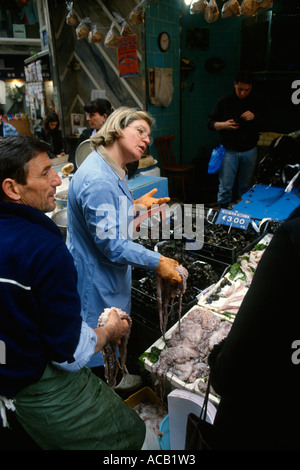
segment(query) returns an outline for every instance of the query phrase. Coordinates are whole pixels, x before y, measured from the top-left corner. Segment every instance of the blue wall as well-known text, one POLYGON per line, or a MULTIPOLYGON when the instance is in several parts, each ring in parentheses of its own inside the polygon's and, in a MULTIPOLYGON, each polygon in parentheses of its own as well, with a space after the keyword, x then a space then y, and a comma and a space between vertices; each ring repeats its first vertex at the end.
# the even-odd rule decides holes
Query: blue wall
MULTIPOLYGON (((239 68, 241 18, 221 18, 222 0, 217 0, 220 11, 219 19, 213 23, 206 23, 203 14, 190 14, 189 9, 182 0, 159 0, 155 2, 149 2, 146 13, 146 67, 172 67, 174 91, 172 102, 168 108, 152 106, 148 100, 148 111, 156 118, 157 128, 153 130, 153 136, 174 133, 176 137, 175 150, 179 161, 180 157, 185 164, 191 161, 198 155, 201 146, 213 146, 218 140, 218 134, 208 130, 206 125, 208 114, 217 100, 224 94, 230 92, 233 88, 234 77, 239 68), (208 50, 187 49, 186 34, 188 28, 206 28, 209 32, 209 46, 208 50), (225 62, 225 67, 220 73, 214 74, 208 72, 205 67, 206 60, 212 57, 221 57, 225 62), (171 38, 171 45, 169 50, 164 53, 160 52, 157 41, 158 36, 161 31, 167 31, 171 38), (196 69, 192 72, 180 72, 180 55, 194 62, 196 69)), ((157 158, 155 145, 151 149, 151 154, 157 158)))
MULTIPOLYGON (((185 85, 182 89, 182 149, 184 161, 191 161, 197 154, 201 146, 214 146, 218 139, 218 134, 207 129, 208 115, 219 98, 233 90, 234 77, 239 68, 240 56, 240 31, 241 25, 240 18, 221 18, 221 14, 215 23, 206 23, 203 14, 190 14, 186 7, 182 20, 182 57, 188 58, 195 64, 196 70, 182 75, 182 81, 185 85), (188 28, 203 28, 208 30, 209 38, 208 50, 199 50, 187 49, 186 38, 186 32, 188 28), (207 60, 215 57, 220 58, 224 61, 225 65, 221 72, 213 73, 207 71, 205 65, 207 60)), ((223 3, 219 2, 220 13, 223 3)))
MULTIPOLYGON (((154 106, 148 101, 148 110, 156 121, 156 127, 151 130, 154 137, 171 133, 175 135, 175 148, 180 147, 180 98, 179 100, 180 81, 180 0, 159 0, 155 2, 149 2, 146 11, 146 65, 147 69, 152 67, 173 68, 173 82, 174 90, 172 102, 167 108, 154 106), (170 35, 170 49, 166 52, 161 52, 158 46, 158 35, 165 30, 170 35)), ((150 153, 154 156, 157 156, 154 143, 150 153)))

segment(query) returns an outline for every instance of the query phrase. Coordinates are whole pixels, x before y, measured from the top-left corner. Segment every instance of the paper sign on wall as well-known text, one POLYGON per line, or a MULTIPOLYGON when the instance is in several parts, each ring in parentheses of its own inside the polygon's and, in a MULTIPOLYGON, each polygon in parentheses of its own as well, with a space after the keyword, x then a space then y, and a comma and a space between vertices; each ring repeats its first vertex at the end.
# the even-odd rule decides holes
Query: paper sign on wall
POLYGON ((119 77, 128 77, 137 76, 139 72, 138 66, 137 51, 137 35, 129 35, 131 36, 120 37, 118 40, 119 45, 118 48, 118 57, 119 77))

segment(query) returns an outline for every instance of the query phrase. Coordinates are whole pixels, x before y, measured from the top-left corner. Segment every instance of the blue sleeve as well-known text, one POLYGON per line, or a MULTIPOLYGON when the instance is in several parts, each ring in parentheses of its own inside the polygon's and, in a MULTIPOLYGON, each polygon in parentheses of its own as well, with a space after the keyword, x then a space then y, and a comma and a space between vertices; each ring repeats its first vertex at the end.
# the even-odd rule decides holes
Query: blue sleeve
POLYGON ((19 133, 16 128, 12 125, 4 122, 3 125, 4 126, 3 129, 4 137, 19 136, 19 133))
POLYGON ((131 240, 130 226, 132 227, 134 217, 133 214, 133 203, 125 194, 118 185, 125 185, 124 182, 117 183, 117 188, 115 181, 102 180, 100 188, 98 183, 93 182, 87 186, 81 191, 79 199, 83 209, 85 219, 89 232, 92 236, 96 245, 101 253, 113 263, 128 264, 146 268, 150 270, 155 270, 158 264, 160 258, 160 254, 147 249, 131 240))
POLYGON ((90 360, 94 354, 97 341, 96 332, 91 328, 84 322, 82 322, 80 335, 79 342, 75 351, 74 356, 75 361, 71 363, 66 362, 60 363, 53 361, 53 365, 60 369, 65 370, 71 372, 76 372, 86 365, 90 360))
POLYGON ((63 240, 58 240, 50 251, 51 241, 48 237, 41 241, 41 247, 37 252, 35 261, 31 272, 32 282, 32 288, 36 300, 39 317, 37 320, 40 325, 42 339, 50 361, 65 362, 63 361, 74 362, 74 353, 78 344, 80 335, 82 319, 80 315, 81 307, 80 298, 77 289, 77 274, 72 257, 64 244, 63 240))

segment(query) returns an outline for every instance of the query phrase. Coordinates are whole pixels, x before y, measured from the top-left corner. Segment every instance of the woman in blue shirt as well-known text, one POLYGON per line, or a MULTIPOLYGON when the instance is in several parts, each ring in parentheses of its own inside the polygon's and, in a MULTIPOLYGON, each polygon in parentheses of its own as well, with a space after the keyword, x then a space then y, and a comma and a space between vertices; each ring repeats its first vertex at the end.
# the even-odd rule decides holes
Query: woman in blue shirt
MULTIPOLYGON (((181 278, 175 270, 176 261, 165 257, 132 241, 132 228, 134 216, 134 208, 142 204, 144 208, 150 208, 152 204, 161 204, 169 201, 169 198, 152 198, 155 189, 134 202, 127 183, 126 164, 139 160, 151 141, 150 129, 154 119, 146 112, 126 107, 122 107, 112 113, 92 141, 95 150, 86 158, 73 177, 68 191, 68 224, 67 245, 74 259, 78 274, 78 288, 82 303, 81 310, 82 316, 89 326, 96 326, 98 318, 105 308, 116 307, 130 314, 131 304, 131 266, 137 266, 156 271, 159 276, 169 279, 173 282, 181 282, 181 278)), ((93 357, 89 365, 93 367, 104 366, 101 352, 93 357)))

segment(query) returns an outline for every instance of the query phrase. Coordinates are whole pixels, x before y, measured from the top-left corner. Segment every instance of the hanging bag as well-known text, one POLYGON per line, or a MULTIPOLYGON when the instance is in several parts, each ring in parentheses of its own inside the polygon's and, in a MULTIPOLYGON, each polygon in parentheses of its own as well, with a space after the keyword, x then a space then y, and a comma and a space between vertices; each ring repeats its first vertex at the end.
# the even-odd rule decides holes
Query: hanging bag
POLYGON ((224 146, 220 144, 220 145, 213 149, 208 165, 208 173, 211 174, 218 172, 221 166, 225 152, 226 150, 224 146))
POLYGON ((185 450, 213 450, 212 444, 216 441, 216 429, 214 425, 206 421, 208 401, 210 386, 210 377, 208 380, 207 387, 202 409, 199 416, 197 416, 193 413, 188 414, 186 429, 185 450))
POLYGON ((204 14, 204 19, 209 23, 216 22, 219 16, 219 10, 216 0, 209 0, 209 2, 205 9, 204 14))

